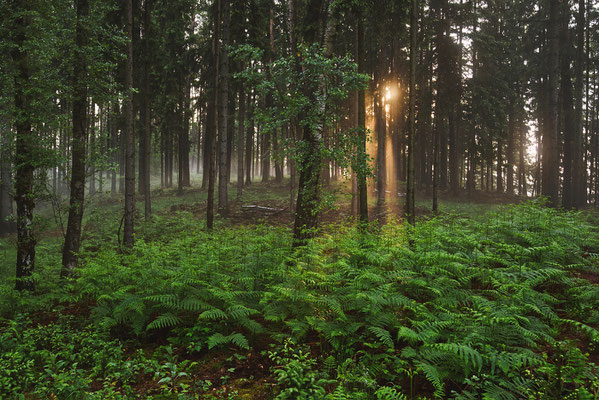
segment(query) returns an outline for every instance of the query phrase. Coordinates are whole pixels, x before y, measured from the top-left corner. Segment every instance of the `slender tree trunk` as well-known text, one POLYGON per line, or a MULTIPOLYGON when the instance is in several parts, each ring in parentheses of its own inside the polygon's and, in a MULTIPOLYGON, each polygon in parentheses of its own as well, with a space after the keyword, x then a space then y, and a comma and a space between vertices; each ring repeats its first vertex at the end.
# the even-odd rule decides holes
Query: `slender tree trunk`
POLYGON ((151 0, 145 0, 144 19, 144 49, 146 60, 144 64, 144 85, 143 90, 144 94, 143 99, 144 118, 143 125, 143 153, 139 156, 144 159, 143 181, 144 187, 143 191, 144 195, 144 216, 147 220, 151 215, 151 141, 152 137, 151 126, 151 97, 150 84, 151 74, 150 61, 152 58, 150 38, 151 22, 151 0))
POLYGON ((550 0, 550 18, 548 26, 548 33, 549 45, 547 63, 549 69, 548 90, 549 114, 547 120, 547 125, 543 134, 542 169, 542 195, 547 197, 551 206, 557 207, 559 203, 559 161, 558 138, 559 132, 558 115, 559 101, 558 103, 559 73, 559 36, 558 32, 559 22, 559 14, 560 0, 550 0))
POLYGON ((379 73, 375 75, 375 85, 378 84, 378 88, 374 92, 374 103, 375 125, 375 129, 377 136, 376 176, 377 188, 377 206, 383 205, 385 201, 386 181, 386 120, 385 109, 383 103, 383 99, 384 95, 383 90, 383 81, 382 72, 383 68, 381 63, 379 73))
POLYGON ((514 193, 514 171, 516 143, 516 134, 515 130, 516 126, 515 115, 515 109, 514 100, 511 100, 509 105, 508 114, 508 127, 507 158, 506 174, 507 188, 507 193, 511 195, 514 193))
POLYGON ((235 136, 236 103, 237 99, 236 92, 237 94, 237 89, 231 86, 229 89, 228 114, 228 121, 227 128, 228 126, 227 137, 227 145, 226 168, 226 178, 227 184, 231 184, 231 174, 233 154, 233 143, 235 136))
POLYGON ((228 212, 228 204, 227 191, 228 187, 227 176, 227 153, 228 115, 228 94, 228 81, 229 69, 228 52, 227 47, 229 43, 230 29, 229 31, 230 9, 230 0, 220 0, 222 20, 222 43, 219 49, 219 75, 220 79, 219 86, 219 98, 218 107, 219 111, 218 134, 219 159, 218 162, 219 166, 218 189, 218 205, 219 213, 226 216, 228 212))
POLYGON ((133 127, 133 95, 132 91, 133 81, 133 60, 132 37, 132 24, 133 20, 132 11, 132 0, 125 0, 126 29, 127 39, 127 57, 125 65, 125 88, 127 95, 124 102, 125 148, 126 153, 125 160, 125 202, 124 233, 123 242, 126 247, 132 247, 134 243, 134 224, 135 202, 135 141, 133 127))
MULTIPOLYGON (((214 195, 216 179, 216 158, 217 142, 216 138, 219 127, 218 115, 219 101, 222 101, 219 97, 220 71, 220 43, 221 17, 221 0, 217 0, 213 5, 214 34, 212 47, 212 51, 214 70, 214 79, 212 96, 208 106, 208 126, 207 139, 212 138, 209 142, 209 147, 206 152, 207 159, 208 183, 207 212, 207 229, 212 231, 214 219, 214 195)), ((208 145, 208 139, 206 145, 208 145)))
POLYGON ((246 107, 246 98, 244 86, 242 82, 239 89, 239 101, 237 142, 237 198, 241 199, 243 194, 244 174, 244 142, 246 107))
MULTIPOLYGON (((366 113, 365 94, 364 90, 359 90, 357 94, 357 120, 360 138, 358 145, 358 167, 356 173, 358 197, 358 205, 360 226, 364 226, 369 220, 368 214, 367 181, 367 166, 366 141, 367 137, 366 124, 366 113)), ((365 64, 364 24, 362 16, 362 12, 357 12, 357 49, 358 73, 365 73, 365 64)))
POLYGON ((34 282, 32 276, 35 264, 35 250, 36 240, 34 236, 33 221, 35 202, 33 193, 35 164, 34 153, 37 137, 32 130, 31 117, 31 100, 27 88, 31 83, 29 82, 30 76, 29 55, 27 51, 26 41, 27 33, 31 20, 30 12, 31 2, 22 0, 17 3, 20 13, 16 20, 15 41, 12 57, 16 66, 14 107, 20 114, 15 123, 16 130, 15 177, 15 199, 17 207, 17 253, 16 276, 16 289, 20 291, 25 290, 34 290, 34 282))
POLYGON ((577 16, 577 43, 575 69, 575 83, 574 87, 575 105, 574 117, 575 125, 573 144, 572 149, 573 153, 572 176, 573 201, 572 203, 573 207, 578 208, 585 206, 587 204, 585 182, 586 168, 585 158, 583 154, 583 87, 585 55, 585 49, 585 0, 579 0, 578 3, 579 10, 577 16))
POLYGON ((76 0, 76 6, 77 20, 76 24, 75 53, 75 63, 73 76, 74 96, 72 110, 72 121, 73 125, 71 149, 72 153, 72 161, 70 191, 70 201, 66 235, 63 250, 61 276, 68 277, 77 266, 78 254, 80 246, 85 189, 85 176, 86 172, 85 157, 87 121, 87 67, 85 49, 87 42, 87 32, 89 8, 88 0, 76 0))
POLYGON ((410 19, 410 69, 409 92, 408 136, 408 154, 407 167, 408 171, 407 176, 407 187, 405 213, 408 219, 409 224, 415 225, 415 167, 414 163, 415 149, 415 104, 416 94, 415 90, 416 82, 416 61, 417 37, 417 22, 418 0, 412 0, 411 4, 410 19))
POLYGON ((249 186, 251 184, 252 176, 252 163, 253 157, 252 153, 254 141, 254 120, 253 116, 254 98, 255 95, 251 94, 248 94, 247 118, 249 123, 247 127, 246 134, 245 155, 245 175, 246 173, 245 181, 245 185, 249 186))

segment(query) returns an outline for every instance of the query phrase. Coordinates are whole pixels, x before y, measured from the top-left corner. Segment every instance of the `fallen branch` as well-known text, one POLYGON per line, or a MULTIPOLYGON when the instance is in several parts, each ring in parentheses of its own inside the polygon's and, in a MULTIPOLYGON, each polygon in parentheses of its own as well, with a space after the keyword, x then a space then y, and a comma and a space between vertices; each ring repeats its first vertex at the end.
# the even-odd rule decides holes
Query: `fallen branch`
POLYGON ((244 205, 240 208, 245 211, 257 211, 271 213, 276 213, 284 211, 284 209, 268 207, 255 205, 244 205))

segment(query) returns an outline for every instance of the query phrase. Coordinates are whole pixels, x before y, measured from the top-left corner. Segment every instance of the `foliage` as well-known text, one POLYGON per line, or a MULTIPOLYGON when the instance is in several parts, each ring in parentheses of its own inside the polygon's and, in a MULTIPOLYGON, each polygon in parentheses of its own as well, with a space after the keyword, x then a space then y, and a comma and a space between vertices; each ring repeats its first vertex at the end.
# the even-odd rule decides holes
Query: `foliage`
POLYGON ((264 349, 265 343, 283 343, 270 354, 279 398, 390 399, 400 398, 519 399, 591 398, 599 382, 592 360, 596 355, 599 289, 583 277, 597 276, 598 235, 584 214, 547 209, 536 203, 505 207, 477 219, 456 215, 443 215, 408 228, 392 222, 376 234, 361 233, 350 227, 338 226, 303 249, 291 250, 288 230, 272 227, 220 228, 217 235, 208 234, 190 215, 181 212, 174 218, 158 217, 139 232, 140 239, 131 253, 120 253, 117 247, 106 243, 84 257, 84 266, 63 293, 40 301, 47 304, 45 313, 65 308, 49 306, 53 301, 92 305, 91 317, 95 327, 76 326, 67 316, 44 326, 33 323, 36 313, 18 314, 23 303, 13 302, 15 315, 1 329, 2 388, 29 393, 90 390, 93 382, 115 382, 123 394, 142 375, 155 382, 152 390, 193 397, 202 392, 192 382, 198 371, 188 360, 201 355, 242 350, 252 352, 264 349), (171 344, 149 357, 137 352, 127 361, 122 352, 122 340, 129 340, 132 346, 166 337, 171 344), (169 237, 150 241, 159 226, 169 231, 169 237))

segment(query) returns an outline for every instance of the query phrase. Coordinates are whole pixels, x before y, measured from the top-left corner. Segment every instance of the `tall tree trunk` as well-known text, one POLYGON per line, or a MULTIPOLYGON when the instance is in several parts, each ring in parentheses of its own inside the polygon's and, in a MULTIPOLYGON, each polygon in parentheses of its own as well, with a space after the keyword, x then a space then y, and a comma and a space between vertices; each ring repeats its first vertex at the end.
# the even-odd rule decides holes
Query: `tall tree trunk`
MULTIPOLYGON (((321 151, 322 141, 321 133, 308 125, 302 129, 302 138, 305 144, 304 153, 300 170, 299 183, 294 226, 293 246, 304 246, 310 238, 314 237, 318 224, 318 208, 320 204, 320 182, 322 163, 321 151)), ((322 12, 323 0, 310 0, 308 8, 309 12, 305 15, 305 41, 310 44, 318 42, 318 28, 314 22, 326 20, 326 13, 322 12)), ((313 102, 317 102, 316 93, 305 92, 305 96, 313 102)), ((296 71, 300 74, 300 66, 298 57, 296 52, 296 71)))
MULTIPOLYGON (((368 214, 367 183, 367 165, 366 142, 367 138, 366 123, 366 115, 365 92, 363 89, 358 91, 357 98, 357 120, 360 138, 358 145, 358 165, 356 173, 358 196, 358 205, 360 226, 364 226, 369 220, 368 214)), ((362 16, 362 12, 357 12, 357 53, 358 73, 365 73, 365 55, 364 32, 364 25, 362 16)))
POLYGON ((558 100, 559 76, 559 36, 558 32, 559 22, 559 14, 560 0, 550 0, 550 19, 548 25, 548 35, 549 45, 547 63, 549 69, 548 90, 549 113, 543 136, 542 167, 542 195, 547 197, 551 206, 557 207, 559 203, 559 161, 558 138, 559 131, 558 116, 558 112, 559 104, 558 100))
POLYGON ((575 71, 575 84, 574 88, 575 104, 575 116, 574 114, 575 126, 574 137, 572 149, 573 153, 572 176, 573 202, 573 207, 578 208, 585 206, 587 202, 585 179, 587 166, 584 161, 583 150, 583 87, 585 55, 585 5, 585 0, 579 0, 578 3, 579 10, 577 16, 577 41, 575 71))
POLYGON ((33 191, 34 187, 34 174, 36 161, 34 157, 37 137, 32 130, 31 115, 31 100, 27 88, 30 84, 30 75, 29 56, 26 43, 27 34, 31 20, 31 2, 22 0, 17 3, 19 15, 16 21, 15 40, 15 45, 12 51, 12 58, 16 65, 14 106, 19 115, 15 123, 16 130, 15 175, 15 198, 17 209, 17 252, 16 275, 16 289, 20 291, 25 290, 34 290, 34 282, 32 276, 35 264, 35 250, 36 240, 34 236, 33 221, 35 203, 33 191))
POLYGON ((228 211, 228 204, 227 191, 228 187, 227 176, 227 153, 228 115, 228 109, 229 105, 228 92, 228 81, 229 69, 228 50, 230 31, 229 27, 230 13, 230 0, 220 0, 222 21, 222 43, 219 49, 220 54, 219 59, 219 75, 220 79, 219 86, 219 98, 218 107, 219 111, 218 134, 218 149, 219 153, 218 162, 219 166, 218 175, 218 211, 223 215, 227 215, 228 211))
POLYGON ((86 172, 85 157, 87 121, 87 66, 85 48, 87 41, 87 32, 89 8, 88 0, 76 0, 76 7, 77 20, 76 24, 75 51, 75 63, 73 76, 74 96, 72 110, 72 121, 73 125, 71 149, 72 153, 72 166, 71 171, 69 211, 65 241, 63 249, 61 276, 68 277, 76 267, 81 240, 81 229, 83 213, 85 186, 85 176, 86 172))
POLYGON ((144 160, 143 165, 144 169, 142 174, 143 178, 144 208, 144 216, 147 220, 151 215, 151 164, 151 141, 152 137, 151 126, 151 97, 150 84, 151 74, 150 61, 152 58, 150 38, 151 20, 151 0, 145 0, 144 19, 144 49, 146 61, 144 64, 143 101, 144 118, 143 123, 143 132, 141 136, 144 138, 143 143, 143 151, 140 157, 144 160))
POLYGON ((126 153, 125 158, 125 204, 124 227, 124 233, 123 242, 126 247, 132 247, 134 243, 134 224, 135 202, 135 141, 133 127, 133 94, 132 90, 133 82, 133 60, 132 37, 132 25, 133 21, 132 10, 132 0, 125 0, 126 31, 127 37, 127 58, 125 64, 125 90, 127 95, 124 102, 125 148, 126 153))
POLYGON ((415 167, 414 163, 415 149, 414 145, 415 141, 415 103, 416 95, 415 91, 416 81, 416 62, 417 32, 417 13, 418 9, 417 0, 412 0, 411 4, 410 19, 410 68, 409 91, 408 137, 407 162, 407 187, 405 213, 408 219, 409 224, 415 225, 415 167))
POLYGON ((221 17, 221 0, 217 0, 213 5, 214 36, 212 46, 212 53, 214 73, 212 95, 208 105, 208 122, 206 138, 207 138, 205 146, 210 146, 205 153, 207 158, 208 184, 207 211, 207 229, 212 231, 214 219, 214 195, 216 179, 216 158, 217 142, 216 138, 219 127, 218 114, 219 101, 221 101, 219 97, 220 73, 220 43, 221 17))
POLYGON ((563 152, 563 179, 562 204, 565 209, 572 209, 575 205, 575 200, 576 194, 573 185, 573 166, 574 160, 577 156, 574 152, 574 145, 576 133, 576 126, 572 82, 571 67, 572 51, 569 28, 570 13, 569 6, 567 3, 562 5, 560 46, 561 52, 560 61, 561 59, 561 115, 563 115, 563 141, 564 145, 563 152))

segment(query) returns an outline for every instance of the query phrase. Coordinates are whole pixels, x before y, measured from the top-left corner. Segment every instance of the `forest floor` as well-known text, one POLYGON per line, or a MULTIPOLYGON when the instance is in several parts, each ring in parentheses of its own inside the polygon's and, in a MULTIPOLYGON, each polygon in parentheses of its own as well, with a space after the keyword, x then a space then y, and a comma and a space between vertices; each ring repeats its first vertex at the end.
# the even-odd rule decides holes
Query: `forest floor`
MULTIPOLYGON (((245 189, 241 200, 235 200, 236 190, 231 187, 229 217, 217 219, 214 232, 205 231, 205 192, 197 189, 153 191, 153 216, 147 222, 139 215, 135 248, 129 252, 119 245, 122 200, 103 194, 94 195, 86 206, 80 268, 74 280, 58 280, 64 218, 61 208, 42 203, 37 225, 36 294, 12 291, 16 239, 11 235, 0 240, 0 398, 15 399, 417 399, 447 398, 456 399, 597 399, 599 351, 599 236, 596 212, 558 212, 518 197, 483 193, 441 196, 439 216, 430 214, 431 199, 422 192, 417 199, 418 222, 414 230, 401 223, 403 197, 388 198, 383 209, 369 204, 370 218, 380 220, 365 234, 354 229, 350 195, 342 188, 337 189, 335 206, 323 212, 320 236, 306 248, 292 250, 289 190, 285 185, 256 183, 245 189)), ((144 210, 140 197, 136 210, 144 210)))

